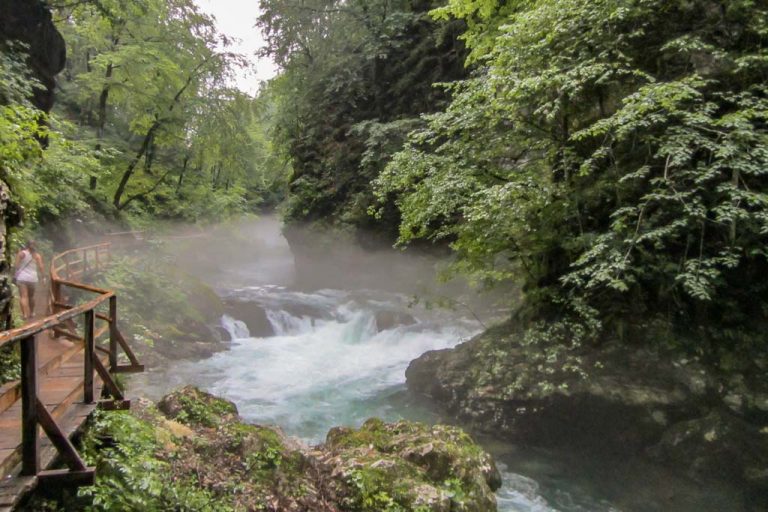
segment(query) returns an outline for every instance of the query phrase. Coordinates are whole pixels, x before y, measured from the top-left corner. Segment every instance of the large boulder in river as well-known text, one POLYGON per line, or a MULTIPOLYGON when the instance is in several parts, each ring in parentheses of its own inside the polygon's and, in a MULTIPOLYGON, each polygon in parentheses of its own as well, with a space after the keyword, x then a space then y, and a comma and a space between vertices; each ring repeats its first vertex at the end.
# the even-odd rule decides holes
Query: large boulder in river
POLYGON ((411 315, 400 311, 384 310, 375 312, 375 318, 377 330, 380 332, 387 330, 393 329, 400 326, 408 326, 415 325, 417 322, 415 318, 411 315))
POLYGON ((411 363, 406 373, 409 389, 430 395, 456 415, 471 422, 478 429, 508 433, 519 439, 551 445, 581 445, 603 448, 639 449, 658 439, 669 423, 698 416, 705 404, 710 384, 702 367, 691 360, 669 358, 649 351, 611 346, 552 356, 542 345, 521 343, 519 332, 506 325, 489 330, 452 350, 428 352, 411 363))
POLYGON ((754 425, 733 415, 730 411, 715 410, 703 417, 677 423, 667 430, 658 444, 648 451, 654 458, 671 467, 684 467, 693 478, 717 477, 722 480, 737 480, 747 492, 760 497, 762 503, 768 504, 768 428, 760 429, 754 425))
POLYGON ((508 323, 491 329, 454 349, 429 352, 412 362, 406 373, 409 390, 431 396, 452 414, 478 429, 504 435, 511 440, 543 446, 563 447, 618 457, 646 454, 703 482, 708 479, 723 480, 766 497, 768 474, 768 425, 752 412, 761 405, 758 399, 734 400, 718 379, 701 364, 679 353, 658 351, 621 344, 577 347, 559 351, 545 339, 532 342, 508 323), (742 403, 755 405, 749 409, 735 407, 742 403), (751 415, 736 416, 740 410, 749 410, 751 415))
POLYGON ((226 312, 232 317, 245 323, 252 337, 266 337, 273 336, 275 333, 271 323, 268 318, 265 309, 259 304, 255 302, 232 299, 227 299, 224 302, 226 312))
POLYGON ((333 468, 333 473, 347 483, 350 494, 345 501, 345 510, 419 510, 441 512, 459 511, 482 512, 496 510, 495 490, 501 486, 501 478, 492 458, 458 427, 431 426, 409 422, 386 423, 372 417, 358 430, 338 427, 329 431, 324 449, 328 450, 321 460, 333 468))

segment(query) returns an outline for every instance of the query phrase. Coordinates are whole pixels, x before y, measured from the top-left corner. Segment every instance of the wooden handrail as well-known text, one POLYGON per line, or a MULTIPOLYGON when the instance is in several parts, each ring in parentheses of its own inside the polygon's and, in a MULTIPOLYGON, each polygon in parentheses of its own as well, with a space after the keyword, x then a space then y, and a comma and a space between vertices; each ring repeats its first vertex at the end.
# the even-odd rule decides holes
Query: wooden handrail
MULTIPOLYGON (((114 373, 143 371, 144 367, 140 363, 117 326, 117 296, 113 291, 80 282, 75 277, 84 275, 86 270, 99 271, 111 258, 111 241, 98 244, 71 249, 58 254, 53 257, 51 263, 51 309, 55 313, 57 308, 62 308, 66 311, 77 311, 73 316, 80 314, 88 315, 93 312, 93 321, 100 320, 108 323, 109 339, 109 354, 110 370, 114 373), (62 291, 65 287, 99 295, 99 297, 88 303, 80 306, 72 307, 65 298, 62 291), (128 366, 119 366, 118 361, 118 347, 124 351, 130 362, 128 366), (94 309, 109 300, 109 315, 101 315, 94 309), (77 258, 77 263, 83 263, 83 270, 72 271, 72 258, 77 258), (93 254, 92 267, 87 269, 88 254, 93 254)), ((75 339, 85 339, 59 328, 56 334, 75 339)), ((96 333, 104 332, 108 329, 98 329, 96 333)), ((66 321, 65 317, 58 325, 66 321)))
POLYGON ((55 281, 57 284, 89 292, 98 294, 105 295, 112 293, 112 291, 89 285, 73 281, 61 279, 55 281))
POLYGON ((52 259, 50 268, 51 284, 51 315, 15 329, 0 332, 0 347, 18 342, 21 348, 21 379, 20 384, 22 407, 22 475, 34 475, 52 478, 84 478, 90 482, 95 468, 86 468, 77 452, 39 398, 37 335, 49 329, 71 339, 79 339, 85 348, 84 355, 83 403, 94 403, 94 372, 102 379, 106 390, 113 400, 108 407, 121 407, 129 404, 116 384, 111 374, 123 372, 143 371, 144 367, 140 363, 117 327, 117 296, 113 291, 82 283, 77 279, 84 277, 88 271, 99 272, 110 258, 110 243, 105 243, 69 250, 55 255, 52 259), (39 426, 46 433, 71 471, 67 473, 40 471, 39 426), (79 305, 71 305, 62 292, 65 287, 97 295, 91 300, 79 305), (96 337, 109 330, 109 350, 96 346, 96 337), (84 331, 81 338, 76 334, 73 319, 83 314, 84 331), (118 365, 118 347, 122 348, 130 361, 129 365, 118 365), (106 351, 109 357, 109 371, 102 362, 96 350, 106 351), (104 303, 109 303, 109 315, 100 314, 95 310, 104 303), (95 329, 96 320, 107 322, 108 329, 95 329))
POLYGON ((71 263, 68 259, 74 254, 78 255, 83 254, 82 261, 86 261, 88 251, 94 251, 96 256, 95 260, 96 270, 100 269, 102 263, 107 263, 101 261, 99 257, 99 251, 105 252, 109 254, 111 243, 107 242, 89 246, 71 249, 55 255, 52 259, 50 269, 51 277, 52 281, 62 280, 63 281, 70 281, 72 277, 68 274, 63 277, 59 275, 59 271, 66 270, 71 263))
POLYGON ((99 297, 91 301, 56 314, 48 316, 42 319, 11 330, 0 332, 0 346, 19 341, 54 327, 89 311, 91 311, 114 296, 114 293, 109 291, 99 297))

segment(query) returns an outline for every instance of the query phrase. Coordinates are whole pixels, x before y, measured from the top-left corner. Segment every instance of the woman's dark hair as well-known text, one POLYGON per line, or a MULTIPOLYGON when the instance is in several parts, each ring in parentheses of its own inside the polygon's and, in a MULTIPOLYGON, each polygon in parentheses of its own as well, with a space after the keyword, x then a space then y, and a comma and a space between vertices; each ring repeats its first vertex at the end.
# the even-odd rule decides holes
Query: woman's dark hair
POLYGON ((24 248, 29 249, 33 251, 36 251, 36 244, 34 240, 27 240, 25 244, 24 243, 24 248))

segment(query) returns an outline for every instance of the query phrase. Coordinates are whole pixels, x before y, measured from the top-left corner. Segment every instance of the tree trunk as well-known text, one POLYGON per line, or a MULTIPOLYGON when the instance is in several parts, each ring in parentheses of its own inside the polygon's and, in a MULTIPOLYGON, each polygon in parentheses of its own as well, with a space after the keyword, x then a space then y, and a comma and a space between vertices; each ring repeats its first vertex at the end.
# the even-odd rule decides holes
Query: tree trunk
POLYGON ((115 208, 119 210, 122 209, 121 200, 128 182, 141 158, 144 156, 155 133, 161 124, 160 120, 156 119, 147 132, 143 140, 141 147, 130 163, 123 175, 113 198, 113 204, 115 208))
POLYGON ((179 175, 179 177, 176 188, 176 191, 177 197, 180 193, 180 191, 183 184, 183 180, 187 169, 189 159, 189 155, 188 155, 184 158, 182 170, 179 175))
MULTIPOLYGON (((113 198, 113 205, 117 210, 121 210, 126 204, 121 204, 121 200, 128 182, 141 158, 145 155, 153 139, 156 132, 160 127, 162 123, 162 119, 156 113, 155 120, 147 132, 143 140, 140 150, 130 163, 123 175, 113 198)), ((189 87, 199 72, 210 59, 208 58, 200 62, 190 74, 182 87, 176 93, 168 107, 167 110, 170 114, 179 102, 184 93, 189 87)), ((164 175, 158 183, 166 176, 164 175)))
POLYGON ((214 168, 213 188, 214 190, 218 188, 220 174, 221 172, 222 165, 219 161, 214 168))
MULTIPOLYGON (((107 66, 105 73, 105 81, 99 98, 97 126, 97 142, 95 148, 97 151, 101 150, 106 121, 106 109, 111 85, 110 82, 113 72, 113 64, 110 62, 107 66)), ((97 184, 97 176, 90 176, 90 189, 95 191, 97 184)))
POLYGON ((149 142, 147 150, 145 156, 144 168, 144 172, 148 175, 152 176, 152 167, 154 160, 156 148, 154 139, 154 135, 149 142))

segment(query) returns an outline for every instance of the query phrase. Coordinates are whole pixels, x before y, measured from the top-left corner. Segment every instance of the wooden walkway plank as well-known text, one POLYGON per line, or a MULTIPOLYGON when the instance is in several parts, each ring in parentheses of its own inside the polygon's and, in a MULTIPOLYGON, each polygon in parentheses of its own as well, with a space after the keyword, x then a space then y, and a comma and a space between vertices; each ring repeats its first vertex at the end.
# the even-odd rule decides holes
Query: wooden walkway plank
MULTIPOLYGON (((80 428, 97 404, 82 404, 84 375, 83 362, 76 357, 48 375, 40 375, 39 395, 53 418, 66 423, 62 430, 74 432, 80 428), (71 416, 79 412, 86 414, 81 416, 71 416)), ((5 478, 12 476, 21 456, 21 405, 19 401, 0 414, 0 477, 5 478)), ((41 430, 41 450, 44 451, 49 442, 41 430)), ((94 391, 97 396, 101 393, 102 383, 95 379, 95 387, 94 391)), ((44 337, 37 342, 43 344, 50 340, 44 337)), ((44 458, 40 460, 42 468, 47 468, 44 458)), ((106 362, 107 355, 99 358, 106 362)))

